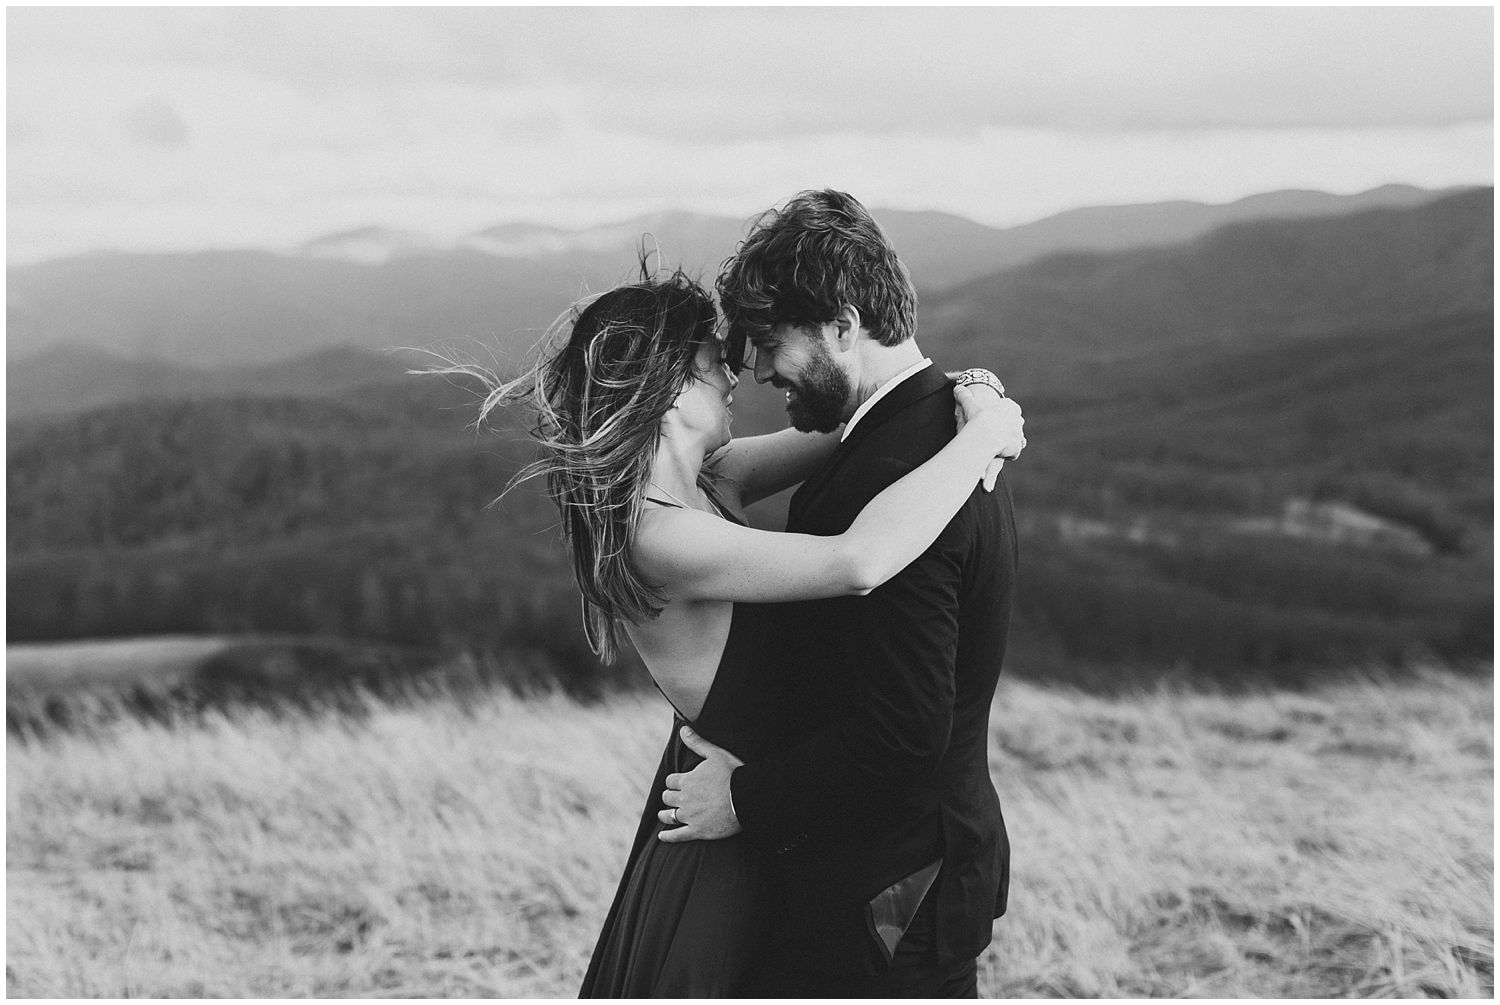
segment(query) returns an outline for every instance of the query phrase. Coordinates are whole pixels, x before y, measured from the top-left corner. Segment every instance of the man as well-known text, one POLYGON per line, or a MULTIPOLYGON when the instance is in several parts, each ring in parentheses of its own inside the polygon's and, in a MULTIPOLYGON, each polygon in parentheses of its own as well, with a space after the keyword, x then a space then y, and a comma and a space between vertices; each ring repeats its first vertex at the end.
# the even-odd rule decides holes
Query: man
MULTIPOLYGON (((683 825, 662 834, 669 841, 721 838, 740 832, 765 852, 779 878, 775 931, 745 996, 976 997, 976 959, 990 940, 991 922, 1005 910, 1009 847, 986 756, 989 713, 1006 643, 1016 555, 1011 499, 1003 481, 995 492, 976 491, 934 544, 902 573, 868 595, 779 606, 777 639, 766 639, 767 660, 781 665, 765 679, 780 690, 775 728, 798 739, 779 755, 746 764, 687 731, 683 736, 706 760, 691 772, 667 776, 662 820, 683 825)), ((951 382, 914 344, 916 295, 906 271, 863 206, 846 193, 805 192, 761 219, 719 278, 719 292, 732 337, 747 336, 754 343, 756 380, 785 390, 790 421, 797 429, 831 431, 844 424, 843 442, 825 468, 802 486, 791 502, 787 530, 824 535, 843 532, 873 495, 938 451, 956 432, 951 382)))

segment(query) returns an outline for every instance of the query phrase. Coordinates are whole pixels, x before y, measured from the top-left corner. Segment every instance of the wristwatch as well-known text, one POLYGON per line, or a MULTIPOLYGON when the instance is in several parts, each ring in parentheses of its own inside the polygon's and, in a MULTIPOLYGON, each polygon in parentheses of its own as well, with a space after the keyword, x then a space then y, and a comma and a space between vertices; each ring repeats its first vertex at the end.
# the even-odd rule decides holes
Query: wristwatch
POLYGON ((990 387, 1002 397, 1006 394, 1004 386, 995 374, 988 369, 980 368, 971 368, 963 371, 956 377, 955 382, 958 386, 977 384, 982 384, 990 387))

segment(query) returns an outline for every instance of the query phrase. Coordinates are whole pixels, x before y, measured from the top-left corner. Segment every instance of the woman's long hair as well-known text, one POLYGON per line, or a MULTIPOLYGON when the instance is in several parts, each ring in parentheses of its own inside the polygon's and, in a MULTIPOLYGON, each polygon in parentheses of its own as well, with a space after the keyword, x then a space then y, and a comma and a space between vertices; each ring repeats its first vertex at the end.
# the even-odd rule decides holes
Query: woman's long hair
POLYGON ((517 473, 504 490, 542 475, 560 512, 567 551, 583 598, 585 631, 591 648, 606 664, 615 661, 621 644, 622 621, 639 622, 658 616, 665 600, 659 590, 642 580, 631 562, 631 549, 657 450, 661 421, 693 376, 698 348, 717 337, 718 315, 710 294, 678 269, 663 279, 654 278, 643 257, 640 280, 578 302, 550 327, 537 362, 518 378, 504 383, 485 368, 459 362, 426 371, 477 376, 488 390, 479 412, 479 423, 502 404, 527 403, 535 410, 535 421, 529 432, 543 448, 541 457, 517 473))

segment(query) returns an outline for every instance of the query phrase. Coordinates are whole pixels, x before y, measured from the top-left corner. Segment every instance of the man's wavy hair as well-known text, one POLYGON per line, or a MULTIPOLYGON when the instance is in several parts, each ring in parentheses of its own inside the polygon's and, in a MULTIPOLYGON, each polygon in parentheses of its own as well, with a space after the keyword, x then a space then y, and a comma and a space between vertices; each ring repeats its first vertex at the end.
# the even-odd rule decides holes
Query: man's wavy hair
POLYGON ((734 256, 724 263, 716 284, 730 339, 742 344, 745 340, 756 341, 778 325, 818 326, 833 320, 845 303, 857 308, 864 326, 881 345, 894 346, 915 335, 917 296, 909 274, 864 206, 849 194, 833 190, 801 192, 780 208, 770 210, 758 217, 734 256))
MULTIPOLYGON (((535 411, 535 421, 529 432, 543 449, 540 458, 518 472, 505 489, 541 476, 557 506, 574 577, 583 596, 585 628, 590 646, 607 664, 615 661, 622 643, 622 621, 641 622, 660 614, 664 600, 659 590, 642 580, 631 562, 631 551, 658 445, 661 422, 681 392, 696 375, 695 358, 700 347, 718 337, 718 315, 709 292, 679 270, 655 279, 643 256, 640 281, 579 301, 551 326, 538 361, 517 379, 504 383, 486 368, 458 362, 430 371, 478 377, 489 390, 480 408, 479 423, 502 404, 525 403, 535 411)), ((738 371, 740 360, 727 350, 726 361, 738 371)))

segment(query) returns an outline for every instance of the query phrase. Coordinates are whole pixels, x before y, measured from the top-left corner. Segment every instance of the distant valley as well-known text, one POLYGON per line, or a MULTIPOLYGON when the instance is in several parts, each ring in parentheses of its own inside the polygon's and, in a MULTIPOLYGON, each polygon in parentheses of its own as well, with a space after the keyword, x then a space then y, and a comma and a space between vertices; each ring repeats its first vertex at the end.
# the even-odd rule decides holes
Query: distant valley
MULTIPOLYGON (((1163 247, 1064 252, 998 269, 923 298, 921 344, 945 366, 993 365, 1025 404, 1031 447, 1007 472, 1024 538, 1011 667, 1015 672, 1107 688, 1163 676, 1296 683, 1329 668, 1490 659, 1493 617, 1493 190, 1485 189, 1337 214, 1235 222, 1163 247)), ((530 453, 513 414, 491 433, 472 432, 473 394, 440 378, 404 376, 408 362, 352 341, 298 357, 231 367, 114 355, 78 342, 11 363, 8 458, 8 612, 11 641, 163 634, 283 633, 474 655, 587 690, 603 679, 584 645, 550 505, 533 486, 484 509, 530 453)), ((736 397, 736 431, 743 435, 784 424, 778 396, 747 386, 736 397)), ((753 515, 759 526, 778 526, 784 498, 753 515)), ((364 271, 394 268, 327 259, 316 264, 364 271)))
MULTIPOLYGON (((664 261, 710 280, 745 231, 743 220, 674 212, 579 232, 514 223, 481 230, 456 246, 435 246, 414 235, 372 227, 322 237, 289 254, 250 250, 171 254, 97 254, 7 268, 7 360, 23 363, 48 349, 75 346, 97 347, 117 356, 191 368, 267 364, 337 345, 376 349, 478 340, 495 347, 505 361, 517 361, 567 305, 582 295, 630 279, 642 238, 664 261)), ((1375 208, 1414 208, 1450 194, 1388 185, 1354 197, 1305 192, 1271 193, 1224 205, 1173 203, 1074 210, 1020 227, 997 229, 947 214, 885 211, 878 215, 915 279, 924 300, 995 273, 1062 252, 1097 252, 1161 246, 1192 240, 1230 221, 1324 218, 1375 208)))

